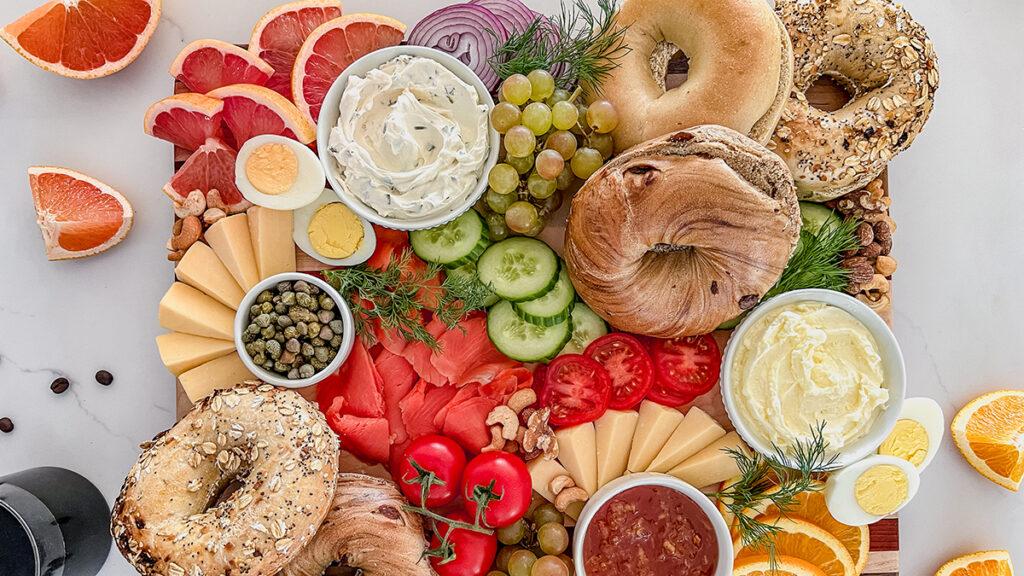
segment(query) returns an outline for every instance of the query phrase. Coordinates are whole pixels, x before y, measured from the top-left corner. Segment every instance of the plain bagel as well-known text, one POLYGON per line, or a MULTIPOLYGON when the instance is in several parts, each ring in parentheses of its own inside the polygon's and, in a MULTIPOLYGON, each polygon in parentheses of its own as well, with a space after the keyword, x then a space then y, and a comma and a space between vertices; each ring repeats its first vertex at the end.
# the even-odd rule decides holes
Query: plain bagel
POLYGON ((699 126, 648 141, 614 158, 588 180, 572 200, 566 234, 564 254, 571 280, 579 295, 596 312, 615 327, 630 332, 665 338, 707 333, 755 305, 780 276, 798 240, 801 221, 793 181, 784 162, 761 145, 735 131, 719 126, 699 126))
POLYGON ((878 175, 895 155, 909 147, 928 119, 939 79, 935 52, 925 30, 899 5, 887 0, 778 0, 775 6, 791 35, 795 61, 794 95, 788 102, 769 147, 786 160, 794 176, 800 197, 808 200, 826 201, 863 187, 878 175), (851 100, 838 111, 826 112, 813 107, 803 93, 821 76, 831 76, 851 94, 851 100))
POLYGON ((233 389, 217 391, 202 400, 172 428, 145 445, 143 453, 132 468, 113 507, 111 531, 120 552, 142 575, 181 576, 230 574, 234 576, 269 576, 287 564, 312 538, 329 509, 336 485, 339 442, 316 407, 294 392, 267 385, 244 384, 233 389), (221 494, 236 482, 240 487, 225 498, 221 494))
POLYGON ((627 27, 622 43, 631 49, 601 83, 601 97, 610 100, 619 112, 620 121, 613 134, 617 152, 641 142, 667 133, 701 124, 717 124, 731 128, 763 143, 770 138, 792 86, 792 51, 785 28, 765 0, 625 0, 615 16, 616 27, 627 27), (678 48, 689 57, 688 77, 681 86, 666 90, 664 80, 668 61, 678 48))

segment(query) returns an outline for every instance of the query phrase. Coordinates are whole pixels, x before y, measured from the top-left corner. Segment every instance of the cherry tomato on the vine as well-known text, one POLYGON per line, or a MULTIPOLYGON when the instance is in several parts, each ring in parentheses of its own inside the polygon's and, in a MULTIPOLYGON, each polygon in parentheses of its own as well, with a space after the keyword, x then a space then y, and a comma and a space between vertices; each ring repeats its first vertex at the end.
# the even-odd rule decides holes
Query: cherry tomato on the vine
POLYGON ((471 519, 475 519, 481 502, 485 502, 481 520, 484 525, 494 528, 501 528, 511 525, 524 516, 528 509, 532 498, 532 479, 524 462, 516 455, 500 451, 495 451, 481 454, 472 459, 467 465, 463 476, 462 495, 465 502, 465 508, 471 519))
POLYGON ((449 504, 457 497, 463 472, 466 466, 466 457, 462 448, 452 439, 438 435, 427 435, 414 440, 405 450, 394 476, 402 492, 414 506, 424 506, 431 509, 449 504), (435 478, 428 492, 426 502, 422 502, 422 483, 431 472, 435 478))

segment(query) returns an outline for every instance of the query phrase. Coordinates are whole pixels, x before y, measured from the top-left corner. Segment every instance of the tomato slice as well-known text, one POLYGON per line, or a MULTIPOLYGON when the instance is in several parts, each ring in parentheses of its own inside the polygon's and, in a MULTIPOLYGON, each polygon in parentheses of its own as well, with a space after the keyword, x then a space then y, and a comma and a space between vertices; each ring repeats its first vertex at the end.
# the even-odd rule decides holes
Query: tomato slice
POLYGON ((608 334, 597 339, 587 346, 584 355, 592 359, 603 366, 610 376, 612 389, 609 404, 609 409, 624 410, 633 408, 642 401, 654 383, 654 372, 652 360, 642 343, 634 336, 619 332, 608 334))
POLYGON ((651 354, 655 371, 655 382, 647 398, 663 404, 675 406, 688 403, 697 397, 710 391, 718 381, 721 362, 721 353, 717 343, 711 334, 656 340, 651 344, 651 354))
POLYGON ((593 360, 581 354, 566 354, 557 357, 547 366, 541 401, 543 406, 551 408, 550 423, 557 426, 570 426, 593 421, 601 417, 607 409, 611 394, 611 379, 605 368, 593 360))

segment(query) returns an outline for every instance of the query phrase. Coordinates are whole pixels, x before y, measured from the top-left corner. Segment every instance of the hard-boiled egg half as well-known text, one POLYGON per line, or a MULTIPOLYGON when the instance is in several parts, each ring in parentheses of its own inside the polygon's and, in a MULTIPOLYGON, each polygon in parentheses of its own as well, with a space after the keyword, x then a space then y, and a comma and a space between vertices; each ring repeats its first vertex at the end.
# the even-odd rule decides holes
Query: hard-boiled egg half
POLYGON ((826 483, 825 494, 828 510, 837 521, 850 526, 861 526, 871 524, 900 510, 916 495, 921 481, 917 468, 906 460, 892 456, 872 455, 829 475, 826 483))
POLYGON ((312 202, 294 211, 293 239, 300 249, 319 261, 332 266, 351 266, 367 261, 376 249, 376 237, 372 224, 355 214, 348 206, 341 202, 336 194, 330 189, 322 189, 322 193, 312 202))
POLYGON ((911 462, 919 471, 927 467, 934 457, 942 440, 945 428, 943 412, 939 404, 930 398, 918 397, 905 400, 898 420, 893 430, 878 449, 878 454, 898 457, 911 462))
POLYGON ((292 210, 308 205, 320 196, 326 184, 325 172, 317 156, 311 149, 292 139, 276 135, 267 134, 254 137, 244 143, 237 154, 235 176, 237 187, 246 199, 256 205, 275 210, 292 210))

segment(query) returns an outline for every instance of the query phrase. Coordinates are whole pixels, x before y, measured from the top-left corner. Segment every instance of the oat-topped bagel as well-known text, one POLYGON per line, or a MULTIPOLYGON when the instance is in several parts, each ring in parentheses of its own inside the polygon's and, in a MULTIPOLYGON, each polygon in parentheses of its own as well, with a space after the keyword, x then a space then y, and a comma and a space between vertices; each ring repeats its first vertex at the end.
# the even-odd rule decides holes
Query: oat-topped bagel
POLYGON ((791 36, 794 53, 794 95, 787 104, 769 147, 786 160, 794 176, 801 198, 819 201, 832 199, 862 187, 877 176, 891 158, 908 147, 923 127, 930 113, 939 79, 935 52, 925 30, 899 5, 887 0, 777 0, 776 7, 791 36), (838 111, 827 112, 811 107, 803 93, 821 76, 830 76, 847 89, 853 98, 838 111))
POLYGON ((233 389, 217 391, 199 402, 181 421, 147 445, 128 476, 113 508, 111 532, 122 554, 143 575, 180 576, 204 575, 271 576, 295 557, 315 533, 329 509, 336 483, 339 448, 337 439, 316 407, 293 391, 263 385, 245 384, 233 389), (241 486, 217 504, 224 489, 235 482, 241 486))

